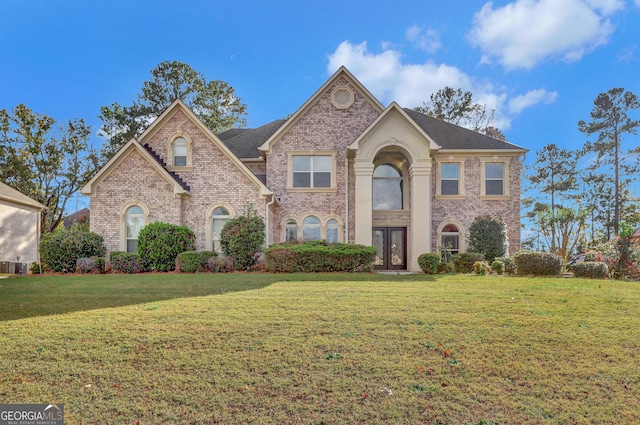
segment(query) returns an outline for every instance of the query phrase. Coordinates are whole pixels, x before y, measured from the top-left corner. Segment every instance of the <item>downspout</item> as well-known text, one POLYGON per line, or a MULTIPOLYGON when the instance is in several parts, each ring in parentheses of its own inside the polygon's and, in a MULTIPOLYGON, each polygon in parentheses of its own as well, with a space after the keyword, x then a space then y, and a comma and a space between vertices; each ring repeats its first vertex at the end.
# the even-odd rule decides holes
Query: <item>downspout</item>
POLYGON ((270 229, 269 222, 270 224, 269 215, 269 207, 274 204, 276 199, 274 193, 272 193, 271 196, 271 201, 270 201, 266 204, 265 217, 266 239, 266 244, 267 248, 270 244, 269 245, 270 237, 270 229))
POLYGON ((345 181, 345 222, 344 237, 345 235, 344 242, 349 244, 349 178, 348 155, 348 151, 346 156, 345 154, 345 176, 346 174, 345 181))

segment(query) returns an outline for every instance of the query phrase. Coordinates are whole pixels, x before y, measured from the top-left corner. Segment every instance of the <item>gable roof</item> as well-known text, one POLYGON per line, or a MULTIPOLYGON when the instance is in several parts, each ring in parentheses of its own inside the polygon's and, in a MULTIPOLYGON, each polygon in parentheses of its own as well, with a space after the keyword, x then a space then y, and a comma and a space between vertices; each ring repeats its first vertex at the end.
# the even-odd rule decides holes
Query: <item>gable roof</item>
POLYGON ((131 139, 96 173, 82 189, 81 193, 88 195, 95 195, 96 186, 110 174, 114 170, 118 167, 118 165, 132 153, 137 152, 168 182, 172 185, 174 194, 189 194, 189 188, 175 173, 171 173, 166 169, 161 160, 153 152, 143 146, 135 139, 131 139))
POLYGON ((260 146, 274 134, 287 120, 283 119, 279 119, 254 129, 231 129, 217 135, 217 136, 239 159, 262 159, 260 152, 260 146))
POLYGON ((421 129, 433 139, 436 144, 440 146, 442 150, 485 150, 500 151, 527 152, 528 150, 514 144, 485 135, 444 121, 418 112, 408 108, 403 108, 406 113, 421 129))
POLYGON ((346 78, 356 89, 364 97, 381 113, 384 109, 383 105, 347 70, 345 66, 341 66, 302 106, 276 131, 266 140, 260 148, 260 152, 268 152, 274 142, 292 126, 325 92, 331 86, 341 77, 346 78))
POLYGON ((47 207, 2 182, 0 182, 0 200, 4 200, 9 202, 14 203, 20 204, 24 206, 35 208, 42 210, 47 209, 47 207))

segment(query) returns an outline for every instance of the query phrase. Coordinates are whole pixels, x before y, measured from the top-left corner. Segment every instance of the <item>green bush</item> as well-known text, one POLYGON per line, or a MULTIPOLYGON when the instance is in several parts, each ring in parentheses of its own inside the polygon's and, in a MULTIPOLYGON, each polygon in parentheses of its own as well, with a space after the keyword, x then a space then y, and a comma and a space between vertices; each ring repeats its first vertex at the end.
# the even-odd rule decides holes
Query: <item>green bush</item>
POLYGON ((237 270, 249 270, 257 264, 262 250, 265 238, 265 226, 263 221, 254 208, 250 205, 245 210, 244 214, 236 218, 227 221, 224 226, 221 232, 221 246, 225 255, 233 261, 234 268, 237 270))
POLYGON ((110 254, 110 260, 111 268, 112 272, 132 274, 133 273, 140 273, 145 271, 140 257, 138 253, 132 253, 116 251, 112 251, 110 254))
POLYGON ((603 262, 599 262, 585 261, 587 262, 577 263, 572 266, 572 268, 575 277, 581 277, 599 279, 605 279, 608 277, 609 271, 607 264, 603 262))
POLYGON ((105 272, 105 257, 98 257, 94 256, 94 257, 85 258, 81 258, 77 260, 76 267, 76 273, 94 273, 101 274, 105 272))
POLYGON ((517 272, 517 266, 514 257, 510 256, 505 256, 501 257, 496 257, 495 260, 498 261, 502 262, 504 266, 504 270, 503 272, 507 275, 515 275, 517 272))
POLYGON ((487 274, 490 268, 488 262, 484 261, 476 261, 473 266, 473 272, 477 275, 481 275, 483 276, 487 274))
POLYGON ((36 262, 32 262, 34 263, 31 263, 29 269, 32 274, 40 274, 44 272, 45 272, 45 268, 44 264, 36 262))
POLYGON ((196 237, 193 231, 185 226, 180 226, 172 224, 159 222, 154 222, 144 227, 140 232, 138 238, 138 246, 137 251, 143 262, 144 270, 166 272, 174 269, 178 254, 187 251, 193 251, 195 248, 195 241, 196 237))
POLYGON ((491 268, 492 272, 498 275, 503 275, 505 270, 505 266, 504 262, 501 261, 496 259, 491 264, 491 268))
POLYGON ((41 238, 40 246, 41 262, 48 268, 55 272, 71 273, 75 272, 77 260, 81 258, 97 256, 98 257, 104 257, 106 249, 103 238, 98 234, 91 232, 80 226, 74 226, 69 229, 64 229, 51 233, 46 234, 41 238))
POLYGON ((216 252, 206 251, 186 251, 178 254, 176 262, 176 269, 181 272, 192 273, 199 271, 207 271, 208 267, 207 266, 209 259, 217 257, 216 252))
POLYGON ((265 269, 269 272, 367 272, 373 270, 376 251, 375 247, 354 244, 336 243, 329 243, 325 241, 312 241, 308 242, 295 242, 273 245, 265 250, 265 269))
POLYGON ((438 266, 437 274, 450 273, 454 273, 455 271, 455 266, 453 262, 441 262, 438 266))
POLYGON ((506 229, 505 225, 501 219, 492 217, 487 215, 483 215, 476 218, 469 228, 469 251, 474 252, 483 253, 485 261, 492 262, 497 257, 505 256, 506 250, 506 229))
POLYGON ((439 254, 431 253, 423 253, 418 258, 418 264, 422 271, 427 274, 436 274, 438 271, 438 267, 441 263, 441 259, 439 254))
POLYGON ((527 275, 540 276, 558 276, 562 271, 563 262, 561 257, 555 254, 541 252, 519 251, 514 257, 516 262, 518 275, 527 276, 527 275))
POLYGON ((460 253, 452 255, 452 260, 454 264, 456 272, 461 273, 472 273, 474 270, 474 263, 477 261, 483 261, 485 256, 481 253, 471 252, 467 252, 465 253, 460 253))

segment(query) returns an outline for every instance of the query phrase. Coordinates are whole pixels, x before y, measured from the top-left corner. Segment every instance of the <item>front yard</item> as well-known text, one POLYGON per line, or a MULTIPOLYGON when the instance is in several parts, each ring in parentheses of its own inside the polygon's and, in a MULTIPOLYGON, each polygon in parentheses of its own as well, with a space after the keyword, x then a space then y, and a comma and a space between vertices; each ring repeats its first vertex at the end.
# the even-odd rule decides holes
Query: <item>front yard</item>
POLYGON ((476 424, 481 422, 507 424, 563 424, 638 423, 640 419, 640 287, 638 283, 579 279, 539 279, 467 276, 385 276, 369 274, 333 275, 169 274, 28 277, 0 279, 0 400, 4 403, 64 403, 66 424, 183 424, 236 423, 371 424, 408 423, 476 424))

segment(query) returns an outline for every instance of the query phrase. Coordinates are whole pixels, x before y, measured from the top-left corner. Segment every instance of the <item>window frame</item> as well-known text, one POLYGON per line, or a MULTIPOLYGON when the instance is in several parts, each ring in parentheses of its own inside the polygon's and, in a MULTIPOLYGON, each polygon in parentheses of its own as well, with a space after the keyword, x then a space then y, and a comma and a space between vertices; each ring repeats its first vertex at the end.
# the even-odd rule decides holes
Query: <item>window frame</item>
POLYGON ((400 211, 405 210, 406 200, 405 190, 406 186, 405 172, 402 167, 399 167, 395 164, 391 162, 380 162, 374 166, 374 169, 372 175, 372 211, 400 211), (400 181, 400 208, 381 209, 376 207, 375 198, 376 200, 376 190, 375 185, 376 181, 400 181), (376 177, 375 174, 378 169, 384 166, 392 167, 398 173, 398 177, 380 176, 376 177))
POLYGON ((227 210, 228 214, 226 220, 232 219, 236 217, 236 213, 233 207, 229 204, 225 202, 221 201, 217 201, 209 206, 207 210, 204 218, 205 236, 205 249, 215 252, 221 252, 219 251, 215 251, 215 241, 213 237, 213 226, 214 212, 219 208, 223 208, 227 210))
POLYGON ((463 199, 466 197, 465 190, 465 164, 466 158, 458 158, 450 156, 443 158, 436 159, 436 193, 435 195, 437 199, 463 199), (454 195, 444 194, 442 192, 442 181, 451 180, 453 179, 443 179, 442 174, 444 164, 458 164, 458 193, 454 195))
POLYGON ((131 199, 121 206, 119 216, 120 225, 119 226, 119 241, 120 251, 128 252, 128 245, 127 241, 129 240, 127 237, 127 211, 132 207, 140 207, 143 212, 143 217, 144 223, 143 227, 150 222, 149 219, 149 209, 144 203, 139 200, 134 198, 135 199, 131 199))
POLYGON ((336 151, 287 151, 288 163, 287 191, 292 192, 337 192, 336 171, 336 151), (331 165, 330 168, 330 185, 327 187, 316 187, 312 185, 313 179, 313 157, 329 157, 331 165), (312 163, 310 173, 311 173, 310 186, 294 186, 294 171, 293 167, 294 157, 309 157, 312 163))
POLYGON ((179 130, 172 134, 171 134, 167 140, 166 146, 167 150, 167 169, 170 171, 193 171, 192 152, 192 140, 189 135, 181 130, 179 130), (178 139, 184 139, 186 142, 186 163, 184 166, 180 165, 174 165, 175 160, 174 153, 174 142, 178 139))
POLYGON ((488 157, 480 158, 480 170, 481 174, 480 185, 480 197, 484 200, 495 200, 508 199, 510 196, 510 187, 509 170, 510 158, 508 158, 493 156, 495 157, 488 157), (488 178, 486 170, 488 164, 502 164, 502 179, 492 178, 488 178), (487 181, 502 181, 502 194, 487 194, 487 181))

